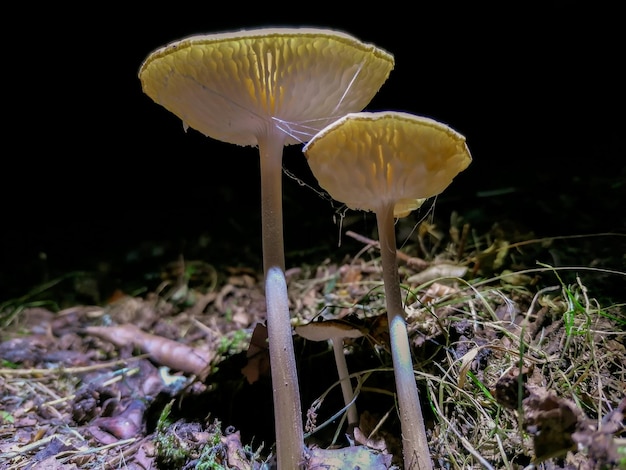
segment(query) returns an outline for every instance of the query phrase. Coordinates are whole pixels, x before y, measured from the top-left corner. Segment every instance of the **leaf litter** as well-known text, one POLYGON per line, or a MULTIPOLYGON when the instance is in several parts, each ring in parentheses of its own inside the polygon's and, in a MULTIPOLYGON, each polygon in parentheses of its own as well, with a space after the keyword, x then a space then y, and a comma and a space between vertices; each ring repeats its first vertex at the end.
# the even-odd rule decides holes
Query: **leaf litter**
MULTIPOLYGON (((0 347, 0 469, 128 468, 133 469, 179 468, 274 469, 271 389, 261 274, 249 269, 225 268, 220 271, 204 262, 177 260, 163 273, 165 282, 140 296, 118 293, 107 302, 90 305, 77 304, 54 310, 49 303, 5 302, 0 312, 3 325, 0 347)), ((595 261, 585 266, 554 266, 536 261, 550 259, 559 248, 557 239, 540 239, 498 226, 483 237, 476 236, 456 217, 446 233, 426 223, 419 227, 416 243, 400 250, 398 259, 418 384, 425 403, 424 415, 435 468, 498 468, 591 469, 625 468, 626 307, 609 296, 596 298, 592 289, 598 279, 625 281, 626 273, 595 261)), ((306 413, 306 468, 402 468, 401 443, 395 403, 380 264, 375 240, 349 231, 364 247, 352 256, 289 269, 287 277, 294 326, 323 319, 347 321, 364 334, 361 338, 347 339, 344 344, 359 411, 359 424, 351 431, 346 430, 345 411, 330 345, 294 336, 306 413)), ((604 245, 617 239, 606 234, 604 245)))

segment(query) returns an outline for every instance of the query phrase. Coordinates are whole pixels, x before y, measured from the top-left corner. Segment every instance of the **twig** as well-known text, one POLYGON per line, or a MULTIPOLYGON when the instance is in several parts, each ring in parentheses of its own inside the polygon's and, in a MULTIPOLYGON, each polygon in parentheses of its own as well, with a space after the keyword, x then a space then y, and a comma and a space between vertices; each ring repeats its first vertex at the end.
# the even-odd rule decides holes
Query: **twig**
POLYGON ((0 369, 0 375, 11 376, 29 376, 33 375, 38 376, 43 376, 65 374, 78 374, 121 365, 123 366, 131 362, 147 358, 148 354, 142 354, 124 359, 86 366, 64 368, 66 367, 46 368, 16 369, 4 368, 0 369))
MULTIPOLYGON (((401 251, 397 250, 397 256, 398 260, 403 262, 410 266, 418 270, 423 270, 430 266, 431 263, 427 261, 417 257, 412 257, 407 255, 401 251)), ((369 238, 351 231, 346 231, 346 235, 351 237, 369 246, 372 246, 380 250, 380 245, 378 241, 369 238)))

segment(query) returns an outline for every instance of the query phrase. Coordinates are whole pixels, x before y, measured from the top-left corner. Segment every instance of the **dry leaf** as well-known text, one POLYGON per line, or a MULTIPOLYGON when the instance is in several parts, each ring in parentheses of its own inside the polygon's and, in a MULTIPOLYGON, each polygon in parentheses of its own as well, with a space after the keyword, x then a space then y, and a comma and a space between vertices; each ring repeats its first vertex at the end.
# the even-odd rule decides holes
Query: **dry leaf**
POLYGON ((262 376, 266 376, 270 374, 270 366, 269 351, 267 343, 267 327, 259 323, 254 328, 246 356, 247 358, 247 364, 240 370, 246 378, 249 384, 253 384, 262 376))
POLYGON ((390 468, 392 457, 391 455, 378 452, 363 446, 353 446, 337 449, 330 449, 314 448, 308 450, 304 469, 309 470, 317 469, 334 470, 359 469, 377 469, 381 470, 390 468))
POLYGON ((179 342, 144 332, 132 324, 109 327, 90 326, 85 329, 86 333, 102 338, 120 347, 132 345, 148 355, 154 362, 172 369, 201 376, 208 372, 208 367, 214 356, 213 352, 194 348, 179 342))

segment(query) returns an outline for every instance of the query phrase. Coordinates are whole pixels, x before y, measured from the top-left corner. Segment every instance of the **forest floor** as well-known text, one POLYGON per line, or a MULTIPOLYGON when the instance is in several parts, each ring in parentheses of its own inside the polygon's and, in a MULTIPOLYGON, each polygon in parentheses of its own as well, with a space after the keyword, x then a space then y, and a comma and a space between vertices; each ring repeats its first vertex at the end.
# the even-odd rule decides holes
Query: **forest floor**
MULTIPOLYGON (((70 273, 0 305, 0 469, 273 469, 273 406, 264 326, 265 305, 261 272, 246 267, 216 266, 200 259, 174 259, 158 273, 159 285, 141 292, 118 289, 103 299, 96 279, 85 273, 70 273)), ((414 242, 401 247, 398 260, 416 375, 434 466, 449 469, 491 468, 592 469, 626 468, 626 280, 623 233, 538 238, 513 226, 495 224, 487 233, 478 234, 457 215, 445 225, 423 222, 414 233, 414 242)), ((289 268, 286 274, 294 327, 313 321, 340 321, 358 330, 363 336, 345 341, 344 350, 357 395, 358 426, 348 435, 332 349, 327 342, 310 342, 294 334, 306 428, 307 468, 402 468, 400 435, 389 346, 379 252, 375 241, 355 232, 345 234, 362 243, 362 249, 340 259, 289 268)))

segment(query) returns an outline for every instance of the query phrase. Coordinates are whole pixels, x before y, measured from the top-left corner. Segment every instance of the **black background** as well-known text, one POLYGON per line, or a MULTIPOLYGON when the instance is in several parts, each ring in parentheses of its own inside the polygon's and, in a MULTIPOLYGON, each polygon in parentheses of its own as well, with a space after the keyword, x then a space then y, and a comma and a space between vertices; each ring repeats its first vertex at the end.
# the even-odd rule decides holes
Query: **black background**
MULTIPOLYGON (((4 18, 11 36, 4 41, 4 142, 1 196, 3 204, 0 235, 0 299, 19 293, 48 274, 71 269, 93 269, 93 259, 121 259, 143 242, 167 239, 172 252, 188 255, 201 233, 206 237, 206 262, 245 259, 260 266, 258 151, 217 142, 191 130, 185 133, 179 119, 143 95, 137 75, 140 64, 151 51, 171 41, 193 34, 272 26, 317 26, 341 30, 395 54, 396 68, 366 110, 402 110, 443 121, 466 136, 474 161, 439 198, 436 215, 458 210, 479 223, 511 218, 529 225, 537 234, 556 235, 624 230, 624 70, 624 32, 617 9, 597 2, 587 8, 566 2, 508 3, 506 7, 462 6, 447 2, 379 3, 255 3, 178 2, 171 4, 78 4, 70 9, 50 4, 4 18), (488 196, 504 188, 501 196, 488 196)), ((287 263, 298 262, 291 254, 319 250, 319 256, 336 248, 340 232, 332 217, 338 206, 287 178, 284 183, 287 263)), ((304 181, 314 184, 298 145, 285 150, 285 166, 304 181)), ((362 214, 358 231, 374 228, 362 214)))

